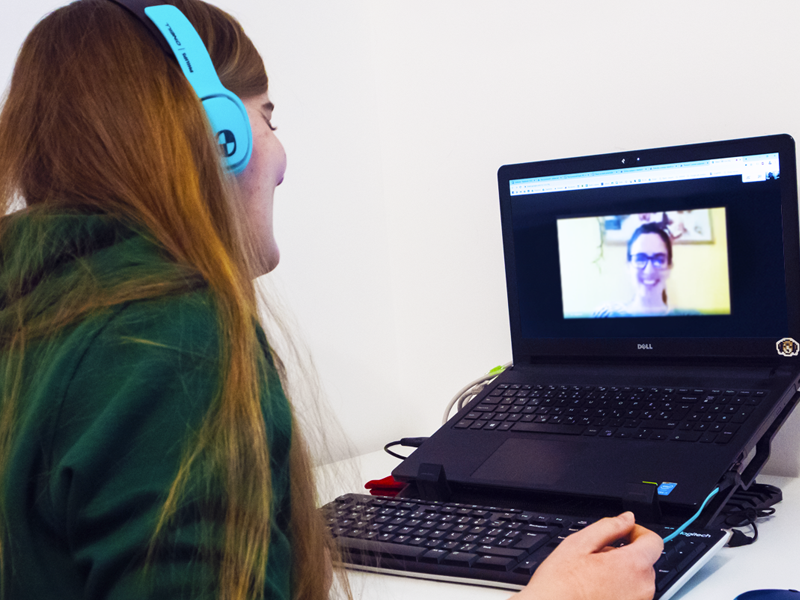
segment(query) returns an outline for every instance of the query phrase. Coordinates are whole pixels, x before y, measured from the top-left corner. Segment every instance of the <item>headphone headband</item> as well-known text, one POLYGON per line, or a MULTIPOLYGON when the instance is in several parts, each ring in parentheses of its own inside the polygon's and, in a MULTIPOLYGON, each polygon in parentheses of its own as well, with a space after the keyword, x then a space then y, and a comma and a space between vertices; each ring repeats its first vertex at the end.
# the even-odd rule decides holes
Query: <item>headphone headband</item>
POLYGON ((252 155, 252 134, 249 119, 243 103, 238 97, 223 86, 217 74, 210 57, 199 35, 184 14, 175 6, 152 0, 110 0, 129 11, 151 32, 167 55, 176 59, 188 81, 200 99, 219 143, 227 168, 236 175, 245 169, 252 155))
POLYGON ((147 0, 110 0, 125 9, 138 19, 150 32, 162 48, 167 56, 173 57, 172 49, 156 26, 147 16, 145 10, 147 7, 158 4, 163 4, 147 0))

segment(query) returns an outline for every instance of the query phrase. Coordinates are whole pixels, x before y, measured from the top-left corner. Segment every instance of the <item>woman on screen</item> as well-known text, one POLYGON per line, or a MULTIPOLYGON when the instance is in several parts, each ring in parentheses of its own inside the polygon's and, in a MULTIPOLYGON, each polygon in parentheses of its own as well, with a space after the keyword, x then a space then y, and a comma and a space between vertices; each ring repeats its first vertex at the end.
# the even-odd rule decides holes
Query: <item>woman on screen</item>
POLYGON ((674 314, 668 303, 666 287, 672 268, 672 245, 669 234, 657 223, 646 223, 634 231, 627 245, 627 261, 634 293, 633 299, 625 303, 606 304, 598 308, 592 316, 596 318, 615 317, 665 316, 674 314))

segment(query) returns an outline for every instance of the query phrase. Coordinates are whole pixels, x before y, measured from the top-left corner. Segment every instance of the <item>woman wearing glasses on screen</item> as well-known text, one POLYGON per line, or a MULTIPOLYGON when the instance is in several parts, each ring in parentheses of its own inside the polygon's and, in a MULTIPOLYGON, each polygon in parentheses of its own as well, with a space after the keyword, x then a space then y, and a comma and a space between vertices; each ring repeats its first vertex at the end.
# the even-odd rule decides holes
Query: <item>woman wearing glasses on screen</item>
POLYGON ((672 269, 672 244, 669 234, 657 223, 646 223, 635 230, 627 244, 627 260, 634 292, 633 298, 626 303, 606 304, 596 309, 592 316, 596 318, 613 317, 663 316, 677 314, 670 308, 667 298, 666 284, 672 269))

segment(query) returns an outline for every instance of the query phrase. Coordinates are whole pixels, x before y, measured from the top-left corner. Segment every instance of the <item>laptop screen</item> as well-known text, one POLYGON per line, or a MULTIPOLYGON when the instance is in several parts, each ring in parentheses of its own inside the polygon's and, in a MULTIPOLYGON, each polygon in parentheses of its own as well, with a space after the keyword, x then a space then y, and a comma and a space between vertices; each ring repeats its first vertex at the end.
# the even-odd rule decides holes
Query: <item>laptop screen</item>
POLYGON ((800 264, 794 143, 788 135, 503 166, 499 172, 501 210, 515 362, 525 356, 731 356, 774 357, 793 353, 791 339, 799 339, 798 283, 800 264))

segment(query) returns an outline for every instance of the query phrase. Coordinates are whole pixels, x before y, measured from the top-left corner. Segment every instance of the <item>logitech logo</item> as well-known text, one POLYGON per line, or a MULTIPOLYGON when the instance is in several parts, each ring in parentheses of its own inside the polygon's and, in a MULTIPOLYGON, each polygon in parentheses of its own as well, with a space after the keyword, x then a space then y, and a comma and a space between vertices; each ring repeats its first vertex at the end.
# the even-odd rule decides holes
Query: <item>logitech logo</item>
POLYGON ((713 537, 709 534, 706 534, 694 532, 681 532, 680 535, 687 537, 694 537, 709 538, 713 537))
POLYGON ((637 344, 637 349, 640 350, 653 350, 653 348, 651 344, 637 344))

